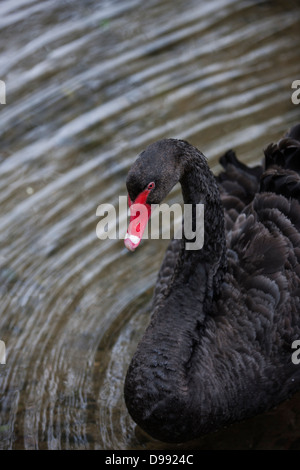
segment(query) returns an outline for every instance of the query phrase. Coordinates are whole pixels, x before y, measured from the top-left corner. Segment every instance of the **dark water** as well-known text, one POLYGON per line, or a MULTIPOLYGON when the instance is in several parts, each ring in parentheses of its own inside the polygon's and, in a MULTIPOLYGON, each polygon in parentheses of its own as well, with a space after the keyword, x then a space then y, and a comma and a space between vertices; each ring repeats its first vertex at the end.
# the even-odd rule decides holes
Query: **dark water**
MULTIPOLYGON (((149 318, 152 290, 167 241, 145 240, 135 254, 126 252, 122 240, 99 240, 96 235, 98 205, 104 203, 117 204, 120 195, 126 195, 125 178, 130 165, 146 144, 163 137, 185 138, 206 153, 213 171, 218 171, 217 159, 222 152, 233 146, 244 162, 255 163, 261 159, 263 147, 300 119, 300 107, 291 102, 291 83, 300 77, 299 57, 300 11, 297 0, 265 2, 226 0, 199 1, 193 0, 111 0, 65 1, 3 0, 0 5, 0 79, 6 82, 6 104, 0 106, 1 159, 0 164, 0 339, 6 343, 7 361, 0 369, 0 449, 169 449, 173 446, 153 441, 139 430, 128 416, 123 399, 123 384, 127 366, 149 318)), ((275 410, 194 442, 176 447, 193 449, 300 448, 300 394, 275 410)), ((172 194, 176 201, 178 190, 172 194)))

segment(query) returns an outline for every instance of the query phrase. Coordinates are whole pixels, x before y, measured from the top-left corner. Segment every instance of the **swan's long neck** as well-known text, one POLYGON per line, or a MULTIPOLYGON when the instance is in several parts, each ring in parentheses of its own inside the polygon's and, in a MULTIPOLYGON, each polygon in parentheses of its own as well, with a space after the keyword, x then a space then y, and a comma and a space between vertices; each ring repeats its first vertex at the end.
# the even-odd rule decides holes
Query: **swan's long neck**
MULTIPOLYGON (((183 239, 178 253, 170 289, 160 296, 156 303, 151 321, 141 341, 130 365, 125 384, 125 395, 127 406, 135 421, 154 436, 160 437, 160 432, 164 435, 171 433, 174 440, 191 431, 193 416, 188 415, 192 403, 201 399, 201 390, 195 396, 193 383, 195 370, 199 365, 193 363, 198 355, 197 349, 201 344, 205 324, 212 298, 219 286, 225 270, 225 240, 223 211, 216 182, 206 163, 205 158, 192 147, 188 147, 188 152, 185 152, 180 180, 185 204, 204 203, 204 245, 202 250, 188 251, 184 249, 185 241, 183 239)), ((210 393, 212 386, 209 372, 204 368, 197 371, 203 381, 203 393, 210 393)))
MULTIPOLYGON (((191 145, 188 145, 185 150, 180 180, 185 208, 188 204, 192 209, 192 223, 193 231, 199 226, 199 220, 196 220, 197 214, 196 206, 199 204, 204 204, 204 244, 202 249, 185 249, 190 241, 184 237, 180 252, 178 254, 178 262, 177 271, 173 281, 174 286, 180 285, 188 291, 194 291, 193 301, 204 302, 208 302, 213 295, 216 297, 226 269, 226 246, 223 209, 220 198, 219 191, 215 178, 209 168, 204 155, 191 145), (202 292, 198 287, 205 284, 207 288, 202 292)), ((194 242, 196 248, 198 243, 194 242)))

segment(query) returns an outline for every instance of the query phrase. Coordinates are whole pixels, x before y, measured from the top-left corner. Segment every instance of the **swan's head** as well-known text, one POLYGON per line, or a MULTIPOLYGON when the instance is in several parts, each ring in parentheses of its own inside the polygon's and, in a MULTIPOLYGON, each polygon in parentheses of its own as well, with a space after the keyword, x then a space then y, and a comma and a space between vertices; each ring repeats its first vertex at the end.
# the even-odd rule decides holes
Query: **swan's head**
POLYGON ((128 174, 126 182, 128 193, 128 200, 130 211, 130 221, 125 238, 125 245, 130 251, 134 251, 140 242, 149 219, 151 215, 152 205, 160 204, 180 178, 181 166, 181 162, 180 157, 183 151, 180 147, 179 142, 174 139, 163 139, 148 146, 138 157, 132 166, 128 174))

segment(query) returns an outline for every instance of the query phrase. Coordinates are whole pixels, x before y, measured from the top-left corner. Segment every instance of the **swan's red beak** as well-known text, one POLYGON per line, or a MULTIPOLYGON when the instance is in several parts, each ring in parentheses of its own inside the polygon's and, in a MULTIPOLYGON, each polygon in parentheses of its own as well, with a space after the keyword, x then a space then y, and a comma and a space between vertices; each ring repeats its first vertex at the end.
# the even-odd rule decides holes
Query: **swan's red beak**
POLYGON ((124 241, 126 247, 129 251, 133 251, 137 248, 140 243, 149 219, 151 215, 151 206, 148 204, 146 202, 150 190, 147 189, 140 193, 133 203, 128 195, 128 203, 130 210, 130 220, 126 235, 124 241))

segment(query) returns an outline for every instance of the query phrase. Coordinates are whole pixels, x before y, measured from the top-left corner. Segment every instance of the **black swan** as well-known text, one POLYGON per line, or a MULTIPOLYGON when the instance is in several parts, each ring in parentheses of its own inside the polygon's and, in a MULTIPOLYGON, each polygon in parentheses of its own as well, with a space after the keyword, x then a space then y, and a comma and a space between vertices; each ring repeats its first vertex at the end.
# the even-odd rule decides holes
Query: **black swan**
MULTIPOLYGON (((170 243, 159 273, 154 295, 152 319, 139 344, 127 372, 124 391, 126 405, 131 416, 139 426, 154 438, 167 442, 184 442, 269 409, 300 389, 300 366, 292 361, 292 343, 300 337, 300 125, 296 125, 279 142, 266 147, 264 165, 250 168, 238 161, 233 151, 228 151, 220 160, 224 170, 217 178, 212 174, 202 153, 188 142, 174 139, 164 139, 154 143, 141 153, 129 171, 126 183, 130 202, 138 202, 147 208, 147 220, 151 213, 150 205, 160 203, 179 180, 181 184, 184 204, 204 203, 204 244, 201 250, 185 250, 185 237, 170 243)), ((126 247, 133 251, 141 240, 129 233, 125 241, 126 247)))

